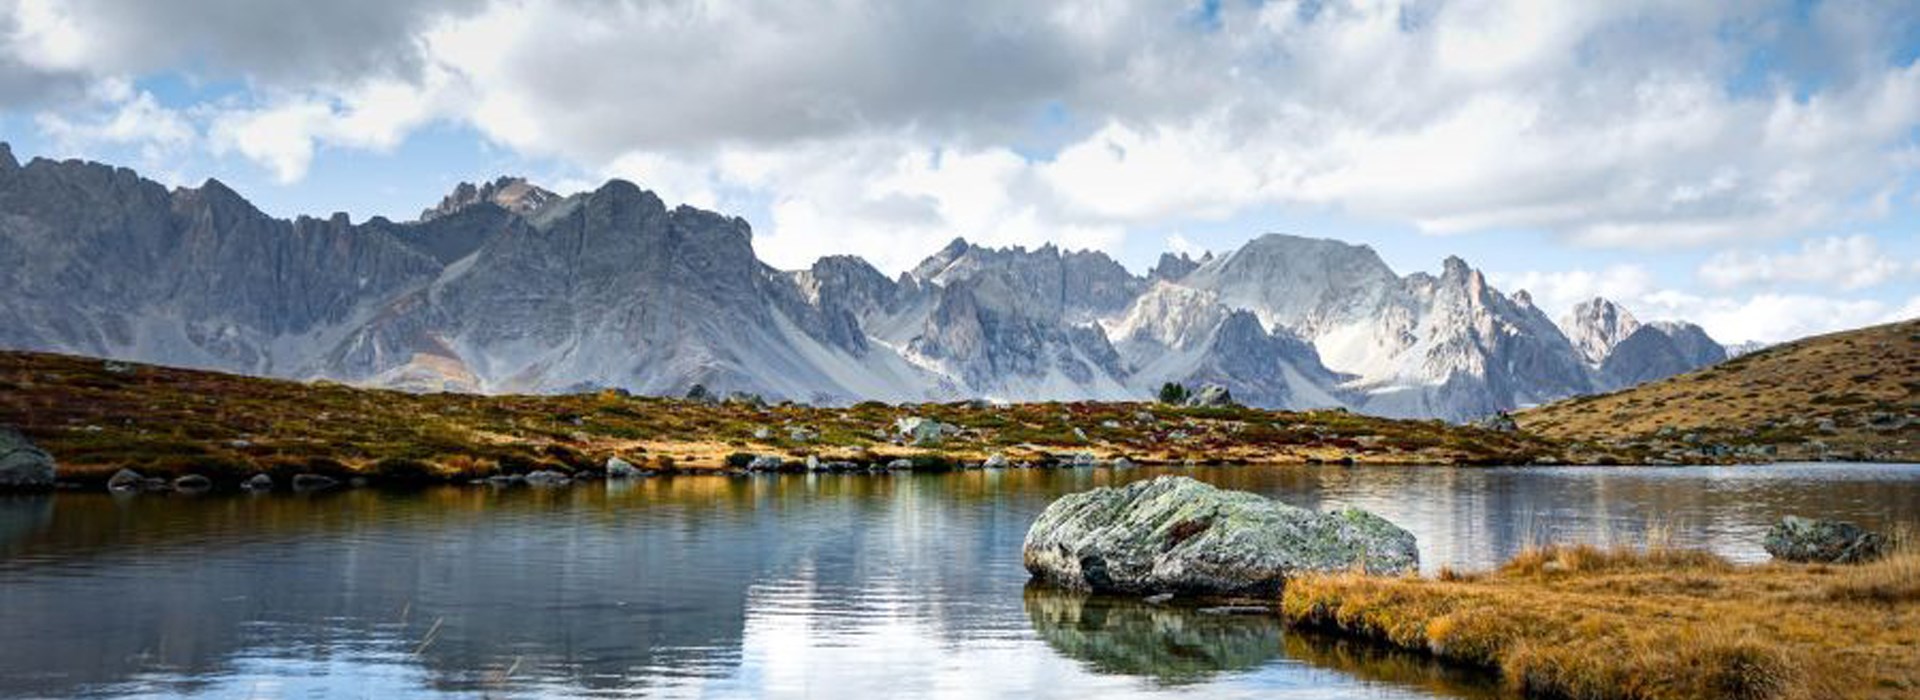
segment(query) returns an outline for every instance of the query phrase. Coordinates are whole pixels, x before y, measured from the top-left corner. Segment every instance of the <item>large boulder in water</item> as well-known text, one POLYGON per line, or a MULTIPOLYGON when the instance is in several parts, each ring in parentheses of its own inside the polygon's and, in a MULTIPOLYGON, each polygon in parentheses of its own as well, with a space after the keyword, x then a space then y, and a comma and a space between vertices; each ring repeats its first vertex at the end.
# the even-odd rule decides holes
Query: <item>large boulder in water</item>
POLYGON ((1883 535, 1865 530, 1850 522, 1811 519, 1794 516, 1787 516, 1768 530, 1763 543, 1764 549, 1775 558, 1795 562, 1846 563, 1861 563, 1880 559, 1887 551, 1887 540, 1883 535))
POLYGON ((55 483, 55 462, 49 454, 36 446, 23 435, 12 428, 0 427, 0 489, 44 489, 53 487, 55 483))
POLYGON ((1255 494, 1223 490, 1186 477, 1161 477, 1120 487, 1101 488, 1062 497, 1049 506, 1029 529, 1024 548, 1025 567, 1037 579, 1064 587, 1114 593, 1141 594, 1173 593, 1208 596, 1277 596, 1287 578, 1298 573, 1363 569, 1370 573, 1387 574, 1416 568, 1418 557, 1414 535, 1384 519, 1357 508, 1321 513, 1291 506, 1255 494))

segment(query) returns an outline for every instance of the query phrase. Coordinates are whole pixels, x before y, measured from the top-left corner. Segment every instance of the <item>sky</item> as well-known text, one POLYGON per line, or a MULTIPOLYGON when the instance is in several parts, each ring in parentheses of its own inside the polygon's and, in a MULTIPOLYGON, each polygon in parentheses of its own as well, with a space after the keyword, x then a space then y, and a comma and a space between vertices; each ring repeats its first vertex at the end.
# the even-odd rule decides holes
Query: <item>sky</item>
POLYGON ((1584 298, 1608 296, 1642 319, 1690 319, 1724 342, 1769 342, 1920 315, 1920 4, 1908 1, 1691 2, 1098 0, 867 1, 863 0, 332 0, 0 0, 0 137, 21 157, 84 158, 125 165, 172 186, 218 178, 272 214, 412 219, 460 182, 517 174, 565 194, 625 178, 675 201, 746 217, 762 259, 789 270, 830 254, 856 254, 895 274, 959 236, 985 245, 1100 249, 1141 273, 1164 251, 1224 252, 1269 231, 1370 244, 1398 272, 1437 271, 1446 255, 1463 256, 1505 291, 1524 289, 1556 317, 1584 298))

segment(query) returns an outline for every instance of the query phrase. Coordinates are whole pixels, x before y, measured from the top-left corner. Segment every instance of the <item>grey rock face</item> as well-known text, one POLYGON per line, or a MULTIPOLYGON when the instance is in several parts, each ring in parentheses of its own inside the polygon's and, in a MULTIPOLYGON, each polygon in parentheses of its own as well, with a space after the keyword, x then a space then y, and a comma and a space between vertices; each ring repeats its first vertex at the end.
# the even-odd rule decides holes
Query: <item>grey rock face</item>
POLYGON ((1865 530, 1850 522, 1811 519, 1794 516, 1787 516, 1768 530, 1763 543, 1766 551, 1775 558, 1788 561, 1851 564, 1873 561, 1885 555, 1888 543, 1883 535, 1865 530))
POLYGON ((559 195, 528 183, 524 178, 502 177, 475 187, 472 183, 462 182, 435 207, 423 211, 420 217, 421 221, 430 221, 452 215, 468 208, 482 204, 491 204, 507 211, 523 215, 532 213, 545 205, 560 199, 559 195))
POLYGON ((1607 386, 1624 387, 1685 373, 1727 360, 1726 351, 1697 326, 1690 324, 1656 322, 1642 326, 1614 347, 1599 368, 1607 386))
POLYGON ((54 486, 56 475, 56 465, 51 455, 37 447, 23 435, 12 428, 0 427, 0 490, 11 489, 45 489, 54 486))
POLYGON ((1596 366, 1603 362, 1616 346, 1640 327, 1640 323, 1633 315, 1610 300, 1597 297, 1580 303, 1561 322, 1561 327, 1580 354, 1590 364, 1596 366))
POLYGON ((78 161, 17 163, 0 144, 0 259, 34 261, 0 272, 0 346, 299 379, 324 378, 416 390, 555 393, 612 387, 655 395, 681 395, 700 385, 719 397, 739 393, 820 403, 946 401, 979 396, 1011 401, 1140 399, 1164 382, 1221 384, 1249 405, 1280 408, 1346 407, 1383 415, 1465 419, 1700 365, 1718 349, 1696 329, 1668 328, 1598 371, 1524 294, 1501 295, 1460 259, 1448 260, 1443 274, 1397 276, 1370 248, 1271 234, 1222 257, 1164 256, 1148 275, 1136 276, 1100 252, 984 248, 958 240, 895 280, 851 256, 827 257, 805 270, 783 273, 758 261, 744 220, 666 203, 625 181, 563 198, 512 177, 459 188, 415 222, 268 217, 218 181, 171 191, 128 170, 78 161))
POLYGON ((1224 596, 1277 596, 1287 578, 1300 572, 1345 570, 1359 566, 1372 573, 1393 573, 1418 567, 1414 535, 1376 516, 1356 508, 1320 514, 1242 492, 1224 491, 1186 477, 1161 477, 1116 488, 1101 488, 1062 497, 1047 508, 1029 530, 1024 547, 1025 566, 1036 579, 1067 588, 1141 595, 1165 593, 1224 596))

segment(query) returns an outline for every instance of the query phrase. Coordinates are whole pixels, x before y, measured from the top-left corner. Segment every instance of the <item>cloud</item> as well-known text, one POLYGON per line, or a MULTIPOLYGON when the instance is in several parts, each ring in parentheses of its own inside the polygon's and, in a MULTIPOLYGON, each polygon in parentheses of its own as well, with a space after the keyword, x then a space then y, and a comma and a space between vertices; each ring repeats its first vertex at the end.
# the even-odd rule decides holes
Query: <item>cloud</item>
POLYGON ((199 133, 186 115, 163 106, 148 92, 135 92, 122 83, 99 84, 95 99, 99 106, 92 112, 81 114, 42 113, 36 117, 36 128, 62 152, 90 157, 103 147, 126 146, 136 149, 142 167, 150 176, 178 183, 181 179, 173 166, 178 157, 197 142, 199 133))
POLYGON ((387 149, 427 123, 461 124, 527 158, 566 162, 583 174, 635 174, 687 199, 764 211, 761 247, 784 265, 805 263, 809 253, 853 252, 897 268, 902 250, 960 235, 987 241, 1116 247, 1129 231, 1231 217, 1266 207, 1323 209, 1449 235, 1492 229, 1544 229, 1575 245, 1656 249, 1795 235, 1818 226, 1884 216, 1920 166, 1920 66, 1901 46, 1917 19, 1899 3, 1825 2, 1803 14, 1778 3, 1544 3, 1522 0, 1218 3, 1199 22, 1189 0, 1026 2, 873 2, 488 0, 296 2, 193 0, 178 3, 0 0, 17 11, 0 20, 0 85, 35 85, 25 93, 167 71, 246 85, 246 97, 202 111, 207 147, 256 160, 282 182, 298 181, 322 148, 387 149))
POLYGON ((1491 284, 1508 291, 1528 290, 1538 306, 1556 318, 1570 312, 1573 306, 1596 297, 1602 297, 1619 303, 1628 304, 1658 290, 1655 276, 1643 266, 1631 264, 1619 264, 1596 271, 1581 269, 1548 272, 1538 271, 1489 275, 1491 284))
POLYGON ((1911 263, 1898 260, 1881 248, 1877 239, 1863 234, 1845 237, 1828 237, 1805 240, 1797 252, 1774 254, 1729 251, 1716 254, 1699 268, 1698 273, 1702 280, 1713 287, 1727 289, 1756 284, 1805 283, 1829 286, 1845 290, 1857 290, 1875 286, 1904 275, 1920 272, 1920 262, 1911 263))
POLYGON ((1852 299, 1803 294, 1763 293, 1744 298, 1699 296, 1675 291, 1664 291, 1641 297, 1632 308, 1637 316, 1647 309, 1646 318, 1681 318, 1698 323, 1721 343, 1735 343, 1753 341, 1780 342, 1813 335, 1899 320, 1914 309, 1902 309, 1876 299, 1852 299))

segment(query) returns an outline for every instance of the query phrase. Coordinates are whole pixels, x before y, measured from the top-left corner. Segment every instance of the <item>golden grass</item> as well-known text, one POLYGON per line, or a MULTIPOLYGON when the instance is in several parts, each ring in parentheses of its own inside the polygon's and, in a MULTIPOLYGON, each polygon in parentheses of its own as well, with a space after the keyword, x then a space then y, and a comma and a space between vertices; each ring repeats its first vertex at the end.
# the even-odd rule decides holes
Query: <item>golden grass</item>
POLYGON ((1920 416, 1920 319, 1804 339, 1737 358, 1694 372, 1604 395, 1577 397, 1515 414, 1521 428, 1558 440, 1593 442, 1607 448, 1641 444, 1653 456, 1672 452, 1697 454, 1703 443, 1771 450, 1740 455, 1740 459, 1863 459, 1879 461, 1920 461, 1920 425, 1899 426, 1899 416, 1920 416), (1687 434, 1698 435, 1699 443, 1685 441, 1687 434))
POLYGON ((1436 578, 1384 578, 1350 574, 1308 576, 1288 582, 1281 611, 1290 624, 1357 635, 1453 660, 1498 669, 1510 689, 1529 696, 1593 699, 1800 698, 1911 698, 1920 694, 1920 552, 1908 546, 1881 562, 1858 566, 1734 565, 1712 554, 1659 547, 1645 549, 1552 546, 1529 549, 1492 572, 1466 575, 1449 571, 1436 578))

